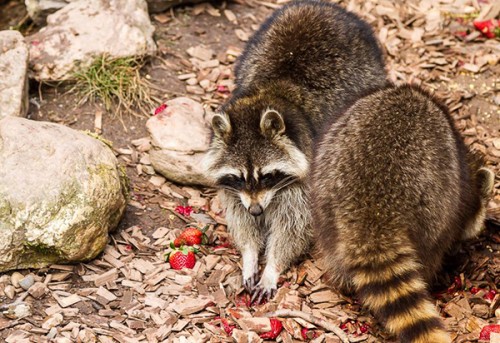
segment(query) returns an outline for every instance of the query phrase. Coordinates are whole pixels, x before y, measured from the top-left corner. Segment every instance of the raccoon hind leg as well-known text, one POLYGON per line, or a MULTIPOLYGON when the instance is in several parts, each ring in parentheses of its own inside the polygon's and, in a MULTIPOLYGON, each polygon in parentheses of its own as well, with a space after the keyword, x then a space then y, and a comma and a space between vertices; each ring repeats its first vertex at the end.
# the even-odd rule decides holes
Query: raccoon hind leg
POLYGON ((479 190, 481 204, 479 210, 473 218, 471 218, 467 224, 462 236, 462 240, 466 240, 474 238, 478 236, 481 232, 484 226, 484 222, 486 215, 486 210, 487 204, 491 197, 494 189, 494 180, 495 176, 493 172, 486 168, 481 168, 477 171, 476 180, 476 186, 479 190))

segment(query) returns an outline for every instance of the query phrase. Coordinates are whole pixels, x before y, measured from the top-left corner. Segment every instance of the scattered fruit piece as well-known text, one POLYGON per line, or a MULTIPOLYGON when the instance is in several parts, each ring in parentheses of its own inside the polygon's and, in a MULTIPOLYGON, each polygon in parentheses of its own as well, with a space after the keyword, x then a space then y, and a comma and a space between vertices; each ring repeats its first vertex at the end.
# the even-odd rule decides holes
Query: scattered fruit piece
POLYGON ((491 20, 479 21, 474 21, 473 23, 475 28, 481 32, 482 34, 488 38, 491 38, 500 37, 500 20, 494 19, 489 19, 491 20))
POLYGON ((230 93, 230 92, 227 86, 222 85, 218 85, 217 88, 217 92, 224 94, 226 94, 230 93))
POLYGON ((193 208, 190 206, 177 206, 175 209, 176 212, 186 217, 189 217, 193 211, 193 208))
POLYGON ((167 105, 165 104, 163 104, 161 105, 155 109, 154 114, 155 115, 159 114, 160 113, 167 108, 167 105))
POLYGON ((173 269, 178 270, 185 268, 192 269, 195 265, 196 262, 195 249, 186 247, 181 248, 183 249, 176 249, 168 255, 168 261, 173 269))
POLYGON ((489 291, 485 294, 483 298, 490 301, 494 301, 492 300, 494 299, 497 292, 495 290, 491 290, 489 291))
POLYGON ((363 334, 368 332, 370 328, 371 327, 367 324, 361 324, 359 330, 360 328, 361 333, 363 333, 363 334))
POLYGON ((204 244, 208 244, 208 238, 204 232, 205 231, 194 227, 189 227, 183 231, 179 237, 174 241, 174 245, 177 247, 185 244, 186 245, 190 246, 204 244))
POLYGON ((474 295, 478 293, 480 290, 480 288, 476 287, 471 287, 470 289, 470 293, 474 295))
POLYGON ((318 337, 318 333, 317 332, 304 327, 304 328, 301 329, 301 335, 303 339, 303 340, 308 341, 310 340, 318 337))
POLYGON ((260 334, 261 339, 269 339, 271 340, 276 339, 281 332, 283 328, 282 322, 275 318, 271 318, 270 321, 271 326, 271 330, 268 332, 260 334))
POLYGON ((488 341, 490 340, 490 336, 492 332, 496 333, 500 333, 500 324, 494 324, 490 325, 484 326, 480 333, 479 340, 484 340, 488 341))
POLYGON ((183 237, 179 236, 180 237, 175 238, 174 242, 174 246, 176 247, 180 247, 186 244, 186 242, 183 237))
POLYGON ((228 336, 231 336, 233 331, 236 327, 236 325, 230 324, 229 323, 227 319, 223 318, 221 318, 221 322, 223 327, 225 331, 228 336))

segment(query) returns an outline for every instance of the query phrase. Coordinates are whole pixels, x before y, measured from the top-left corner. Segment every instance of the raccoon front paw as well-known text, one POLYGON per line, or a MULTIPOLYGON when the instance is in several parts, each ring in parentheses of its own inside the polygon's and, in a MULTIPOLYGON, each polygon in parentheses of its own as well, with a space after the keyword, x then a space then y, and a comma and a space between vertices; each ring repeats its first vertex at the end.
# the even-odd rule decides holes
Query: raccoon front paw
POLYGON ((269 300, 275 296, 277 289, 277 285, 279 273, 274 267, 267 265, 263 273, 262 277, 260 281, 257 285, 253 292, 252 302, 257 299, 257 303, 260 303, 263 298, 269 300))
POLYGON ((259 281, 259 283, 254 290, 253 293, 251 300, 252 303, 256 302, 256 304, 260 304, 263 299, 265 299, 268 301, 274 297, 277 291, 277 287, 276 285, 268 287, 264 287, 259 281))
POLYGON ((243 280, 243 286, 248 293, 250 293, 254 290, 257 285, 258 277, 258 273, 256 272, 251 276, 243 280))

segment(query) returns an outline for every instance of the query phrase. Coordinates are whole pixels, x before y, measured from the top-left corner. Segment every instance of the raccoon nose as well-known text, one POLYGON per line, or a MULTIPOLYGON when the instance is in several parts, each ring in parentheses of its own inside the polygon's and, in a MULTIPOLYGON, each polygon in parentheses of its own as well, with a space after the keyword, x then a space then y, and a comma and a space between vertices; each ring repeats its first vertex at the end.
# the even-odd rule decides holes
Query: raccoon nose
POLYGON ((251 215, 256 216, 258 216, 262 214, 263 212, 263 208, 258 204, 254 204, 249 207, 249 211, 251 215))

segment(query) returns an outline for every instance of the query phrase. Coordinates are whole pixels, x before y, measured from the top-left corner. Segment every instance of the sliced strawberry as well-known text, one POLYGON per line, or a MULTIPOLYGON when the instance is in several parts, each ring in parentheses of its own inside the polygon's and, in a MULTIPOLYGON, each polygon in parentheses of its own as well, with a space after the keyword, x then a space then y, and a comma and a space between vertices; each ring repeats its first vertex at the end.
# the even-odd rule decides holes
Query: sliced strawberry
POLYGON ((489 341, 492 332, 496 333, 500 333, 500 324, 491 324, 493 325, 488 325, 482 328, 481 332, 480 333, 479 340, 484 340, 489 341))
POLYGON ((494 19, 489 19, 491 20, 479 21, 474 21, 474 27, 478 30, 485 36, 488 38, 491 38, 500 37, 500 20, 494 19))
POLYGON ((493 290, 488 291, 483 297, 485 299, 490 301, 494 301, 492 300, 494 299, 497 292, 496 291, 492 289, 493 290))
POLYGON ((234 329, 235 327, 236 329, 236 325, 230 324, 229 323, 227 319, 223 318, 221 318, 221 323, 225 331, 228 336, 231 336, 234 329))
POLYGON ((271 318, 270 320, 271 326, 271 330, 268 332, 260 334, 261 339, 272 339, 270 340, 276 339, 281 332, 283 328, 282 322, 275 318, 271 318))
POLYGON ((188 217, 190 216, 193 211, 193 208, 190 206, 177 206, 175 209, 175 211, 183 216, 188 217))

